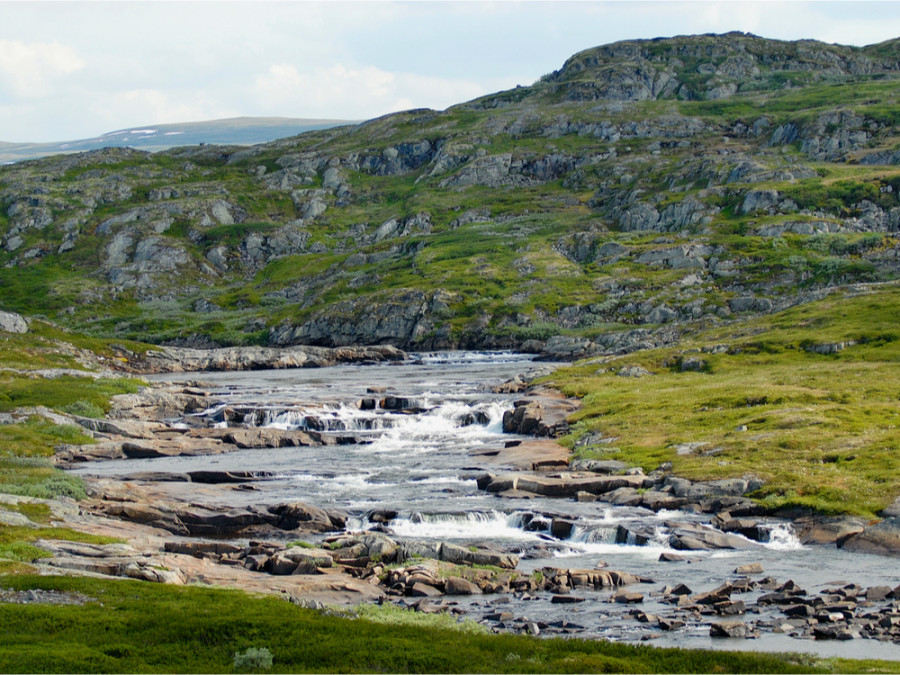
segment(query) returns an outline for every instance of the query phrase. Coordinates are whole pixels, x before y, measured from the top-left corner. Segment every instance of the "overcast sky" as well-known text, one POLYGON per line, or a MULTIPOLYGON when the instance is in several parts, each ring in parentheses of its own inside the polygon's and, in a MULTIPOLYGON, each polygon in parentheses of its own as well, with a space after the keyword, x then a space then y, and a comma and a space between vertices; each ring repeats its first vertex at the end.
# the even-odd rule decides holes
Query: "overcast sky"
POLYGON ((72 140, 130 127, 241 116, 366 119, 399 110, 422 107, 438 109, 519 84, 528 85, 582 49, 620 40, 738 30, 776 39, 809 38, 861 47, 900 36, 900 2, 771 2, 513 1, 479 2, 290 1, 196 2, 154 1, 58 2, 0 0, 0 142, 72 140))

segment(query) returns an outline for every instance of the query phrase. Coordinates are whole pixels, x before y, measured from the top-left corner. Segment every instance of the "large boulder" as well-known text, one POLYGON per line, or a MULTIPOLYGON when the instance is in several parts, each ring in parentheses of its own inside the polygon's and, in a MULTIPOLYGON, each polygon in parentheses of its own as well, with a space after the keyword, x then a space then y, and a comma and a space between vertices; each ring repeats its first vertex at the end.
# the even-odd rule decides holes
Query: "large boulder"
POLYGON ((278 575, 297 574, 316 574, 320 568, 333 567, 333 558, 328 552, 321 549, 308 549, 300 547, 293 547, 286 550, 277 552, 265 564, 265 568, 269 573, 278 575))
POLYGON ((28 328, 26 321, 21 315, 12 312, 0 311, 0 331, 21 334, 27 332, 28 328))
POLYGON ((793 526, 801 543, 805 545, 823 545, 836 544, 840 546, 849 538, 861 533, 865 528, 865 522, 859 518, 847 516, 825 516, 811 515, 794 519, 793 526))
POLYGON ((301 502, 290 502, 269 507, 268 511, 277 517, 276 526, 285 530, 294 530, 300 528, 307 530, 330 531, 343 529, 346 523, 346 516, 338 512, 330 511, 301 502))
POLYGON ((748 638, 753 637, 753 632, 750 626, 743 622, 737 621, 725 621, 710 624, 710 637, 719 638, 748 638))
POLYGON ((850 537, 843 544, 844 549, 855 552, 873 553, 894 556, 900 556, 900 517, 892 517, 866 528, 860 533, 850 537))
POLYGON ((446 579, 445 586, 445 593, 448 595, 481 595, 482 591, 479 586, 469 580, 458 577, 451 576, 446 579))

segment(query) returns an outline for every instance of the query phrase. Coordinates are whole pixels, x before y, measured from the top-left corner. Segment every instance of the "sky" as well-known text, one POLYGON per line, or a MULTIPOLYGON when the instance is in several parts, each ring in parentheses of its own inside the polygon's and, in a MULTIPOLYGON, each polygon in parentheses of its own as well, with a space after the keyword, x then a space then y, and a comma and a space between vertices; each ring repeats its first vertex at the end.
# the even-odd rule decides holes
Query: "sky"
POLYGON ((125 0, 87 1, 0 0, 0 142, 44 142, 82 139, 125 128, 243 116, 360 120, 411 108, 440 109, 496 91, 532 83, 580 50, 621 40, 738 31, 784 40, 811 38, 826 42, 862 46, 900 37, 900 1, 766 1, 513 1, 315 1, 125 0))

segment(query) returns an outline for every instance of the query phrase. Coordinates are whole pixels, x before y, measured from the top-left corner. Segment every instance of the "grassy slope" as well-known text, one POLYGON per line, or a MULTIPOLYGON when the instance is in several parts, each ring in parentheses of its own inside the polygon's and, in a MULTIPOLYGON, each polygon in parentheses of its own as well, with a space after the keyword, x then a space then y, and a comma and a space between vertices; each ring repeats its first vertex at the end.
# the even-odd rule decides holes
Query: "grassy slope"
POLYGON ((612 444, 587 445, 577 451, 578 456, 616 458, 652 470, 664 462, 672 462, 674 474, 697 480, 752 475, 767 481, 757 496, 772 506, 801 506, 832 513, 852 513, 871 517, 900 494, 900 411, 897 406, 900 377, 900 287, 893 284, 856 295, 836 293, 823 300, 746 322, 736 323, 706 332, 679 346, 624 356, 601 364, 591 361, 555 372, 548 380, 568 393, 584 397, 584 408, 577 414, 571 444, 590 431, 617 438, 612 444), (620 377, 616 374, 624 365, 640 365, 654 374, 640 378, 620 377), (815 345, 856 341, 835 355, 810 352, 815 345), (689 358, 701 358, 703 371, 682 371, 680 363, 689 358), (691 454, 678 454, 677 446, 689 443, 704 444, 691 454), (700 350, 719 344, 728 350, 721 353, 704 353, 700 350))
MULTIPOLYGON (((105 359, 116 358, 108 342, 66 333, 48 324, 34 321, 28 334, 21 335, 0 333, 0 365, 6 370, 0 371, 0 412, 8 412, 23 408, 42 406, 60 412, 100 415, 109 408, 109 397, 115 394, 135 392, 139 381, 128 379, 98 379, 74 375, 56 378, 44 378, 31 371, 55 368, 87 370, 78 357, 90 352, 105 359)), ((77 426, 55 423, 39 415, 31 415, 21 423, 0 425, 0 493, 40 499, 84 498, 85 490, 81 479, 54 467, 51 458, 57 445, 65 443, 88 444, 93 441, 77 426)), ((53 538, 109 544, 109 539, 87 535, 67 528, 52 526, 47 513, 40 514, 41 504, 21 504, 0 507, 25 513, 40 527, 14 527, 0 524, 0 570, 10 570, 48 554, 32 544, 40 538, 53 538)), ((141 349, 142 345, 130 344, 133 349, 141 349)))
POLYGON ((159 586, 140 582, 65 578, 10 577, 0 580, 0 586, 19 589, 39 588, 82 593, 92 599, 84 606, 0 605, 0 616, 5 638, 0 645, 0 672, 234 672, 234 654, 252 647, 266 647, 273 655, 275 672, 802 672, 900 672, 896 663, 865 663, 815 660, 807 657, 675 650, 619 645, 604 642, 461 633, 455 630, 369 622, 324 615, 302 609, 275 598, 251 598, 238 591, 159 586))
MULTIPOLYGON (((895 124, 896 83, 889 79, 748 93, 717 101, 646 101, 597 114, 593 104, 548 101, 542 84, 536 85, 520 108, 478 110, 467 104, 442 113, 408 113, 384 118, 350 129, 309 134, 261 148, 257 155, 230 163, 215 155, 189 157, 195 168, 186 171, 183 151, 101 164, 104 175, 120 175, 136 188, 126 202, 98 206, 82 230, 88 235, 107 217, 147 203, 150 190, 171 187, 225 197, 245 211, 244 223, 203 228, 179 215, 160 239, 183 246, 198 265, 210 249, 225 244, 233 256, 248 233, 266 234, 299 216, 287 192, 264 190, 253 172, 258 165, 277 171, 279 156, 313 150, 336 157, 351 152, 371 154, 393 145, 427 139, 497 155, 506 151, 522 161, 552 153, 582 156, 616 150, 617 157, 584 168, 566 178, 530 187, 440 188, 440 182, 456 172, 429 177, 430 165, 393 177, 347 172, 353 196, 345 207, 327 195, 328 212, 306 225, 312 241, 327 245, 328 253, 292 255, 245 277, 237 262, 217 278, 195 270, 164 277, 159 295, 172 290, 175 300, 141 300, 129 291, 110 298, 97 269, 111 235, 79 236, 74 251, 57 254, 59 226, 78 205, 77 192, 93 184, 85 168, 70 170, 60 181, 46 183, 57 225, 23 231, 26 242, 15 254, 0 250, 0 287, 8 309, 40 313, 93 334, 163 340, 200 332, 224 343, 264 342, 269 332, 247 322, 262 317, 267 328, 286 320, 297 324, 339 301, 408 288, 430 290, 445 288, 457 293, 450 309, 455 337, 487 315, 489 332, 501 334, 521 328, 515 317, 527 316, 532 325, 551 322, 557 332, 590 333, 594 322, 566 328, 555 313, 563 307, 596 303, 613 317, 615 302, 596 288, 606 279, 627 277, 635 301, 676 302, 673 271, 626 262, 573 263, 560 253, 560 243, 577 233, 600 230, 600 239, 624 242, 634 255, 659 246, 658 235, 610 231, 597 212, 613 191, 640 190, 661 209, 692 195, 722 208, 705 230, 665 234, 669 244, 702 242, 721 247, 720 260, 743 261, 742 276, 768 293, 885 276, 867 257, 897 244, 896 234, 870 233, 757 238, 754 229, 787 221, 827 221, 849 216, 863 197, 889 208, 897 205, 900 169, 813 161, 800 152, 799 144, 767 148, 767 136, 724 139, 738 122, 749 125, 764 115, 771 130, 781 124, 814 125, 819 116, 840 107, 887 125, 895 124), (687 147, 665 147, 653 155, 646 149, 653 139, 629 138, 613 143, 572 133, 548 139, 542 131, 559 116, 574 122, 639 123, 682 116, 712 124, 710 131, 691 137, 687 147), (432 215, 433 232, 359 247, 361 254, 382 253, 395 243, 404 249, 387 260, 346 267, 350 226, 362 223, 369 234, 390 217, 402 218, 424 211, 432 215), (810 212, 787 215, 741 214, 738 209, 749 189, 776 189, 810 212), (726 181, 734 161, 744 154, 776 174, 747 183, 726 181), (469 209, 487 209, 493 223, 472 223, 451 231, 450 222, 469 209), (777 171, 793 169, 799 163, 818 170, 818 178, 778 180, 777 171), (45 249, 44 255, 7 269, 3 266, 29 247, 45 249), (193 311, 194 303, 202 297, 220 308, 207 314, 193 311), (293 286, 308 289, 298 298, 285 298, 282 291, 293 286), (710 184, 722 186, 717 194, 701 194, 710 184), (501 130, 509 125, 519 125, 514 133, 501 130)), ((710 304, 721 304, 732 292, 729 279, 706 279, 696 293, 710 304)), ((889 125, 873 139, 870 150, 895 144, 889 125)), ((14 168, 39 176, 53 159, 14 168)))

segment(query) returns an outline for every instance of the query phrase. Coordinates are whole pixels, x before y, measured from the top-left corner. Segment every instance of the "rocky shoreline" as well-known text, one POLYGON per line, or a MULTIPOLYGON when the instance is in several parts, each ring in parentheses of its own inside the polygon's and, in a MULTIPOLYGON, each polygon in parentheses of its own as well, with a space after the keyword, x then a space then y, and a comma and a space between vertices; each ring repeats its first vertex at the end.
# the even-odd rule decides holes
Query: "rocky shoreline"
MULTIPOLYGON (((259 471, 205 470, 180 473, 136 472, 117 479, 88 479, 89 498, 75 505, 50 504, 56 518, 73 528, 120 538, 129 543, 100 546, 58 541, 40 542, 54 557, 38 562, 43 571, 125 577, 165 583, 206 583, 282 595, 297 603, 313 606, 392 601, 426 612, 452 612, 480 621, 495 631, 591 636, 590 630, 574 621, 534 621, 503 609, 504 597, 540 605, 580 605, 589 594, 599 594, 634 620, 659 633, 702 625, 714 637, 754 637, 766 631, 819 639, 872 638, 900 642, 900 589, 843 584, 814 595, 788 580, 763 577, 761 565, 736 567, 733 580, 712 591, 696 593, 682 582, 649 594, 639 589, 652 579, 624 571, 544 567, 525 574, 517 569, 520 559, 550 556, 557 540, 569 537, 575 521, 547 513, 549 541, 516 554, 482 541, 467 547, 444 541, 418 541, 394 537, 390 526, 397 513, 386 509, 366 514, 374 530, 348 533, 348 514, 300 502, 241 507, 228 505, 228 494, 251 491, 271 476, 259 471), (644 612, 635 607, 647 600, 670 606, 666 612, 644 612), (221 505, 200 504, 200 495, 214 495, 221 505)), ((569 451, 554 440, 579 404, 552 391, 530 388, 519 379, 501 386, 498 390, 521 394, 502 422, 505 431, 534 437, 473 456, 502 470, 478 473, 478 487, 504 501, 542 497, 643 507, 655 512, 679 510, 707 516, 707 523, 671 523, 667 551, 659 562, 688 564, 696 551, 733 550, 751 551, 771 534, 767 518, 790 515, 802 543, 893 555, 900 553, 896 516, 871 526, 855 518, 826 518, 804 514, 771 514, 745 495, 759 486, 745 479, 695 483, 673 475, 664 466, 649 475, 616 462, 586 461, 569 464, 569 451)), ((278 448, 359 442, 353 435, 252 427, 253 409, 223 406, 211 421, 189 416, 212 407, 215 397, 202 383, 152 385, 138 394, 117 396, 108 419, 70 418, 95 437, 96 444, 58 447, 56 463, 67 468, 95 460, 211 455, 251 448, 278 448), (227 428, 210 427, 209 421, 227 422, 227 428)), ((357 405, 401 409, 412 403, 405 397, 376 390, 357 405)), ((656 536, 652 528, 618 526, 616 542, 641 545, 656 536)), ((356 350, 351 359, 394 358, 392 349, 356 350)), ((200 365, 188 350, 177 350, 171 364, 200 365)))
POLYGON ((121 346, 116 349, 121 359, 120 366, 132 373, 145 374, 214 371, 240 371, 245 370, 324 367, 350 363, 367 364, 386 362, 400 362, 409 358, 405 352, 390 345, 377 345, 365 347, 337 347, 333 348, 312 346, 270 347, 249 346, 208 349, 196 349, 183 347, 161 346, 143 353, 137 353, 121 346))

